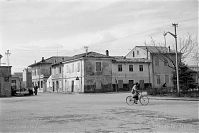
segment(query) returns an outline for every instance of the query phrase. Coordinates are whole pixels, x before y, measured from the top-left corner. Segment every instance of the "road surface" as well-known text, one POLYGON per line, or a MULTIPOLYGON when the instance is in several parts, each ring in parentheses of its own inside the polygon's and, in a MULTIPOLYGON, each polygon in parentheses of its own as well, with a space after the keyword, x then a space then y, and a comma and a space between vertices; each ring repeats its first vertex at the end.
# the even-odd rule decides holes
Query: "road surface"
POLYGON ((54 132, 79 133, 118 133, 155 132, 180 132, 195 133, 199 131, 199 126, 198 111, 199 103, 198 101, 176 100, 164 100, 164 98, 160 99, 154 97, 150 99, 149 105, 143 106, 140 104, 130 106, 125 103, 125 98, 130 94, 126 93, 98 94, 74 94, 40 93, 36 96, 17 97, 5 98, 0 98, 0 132, 54 132))

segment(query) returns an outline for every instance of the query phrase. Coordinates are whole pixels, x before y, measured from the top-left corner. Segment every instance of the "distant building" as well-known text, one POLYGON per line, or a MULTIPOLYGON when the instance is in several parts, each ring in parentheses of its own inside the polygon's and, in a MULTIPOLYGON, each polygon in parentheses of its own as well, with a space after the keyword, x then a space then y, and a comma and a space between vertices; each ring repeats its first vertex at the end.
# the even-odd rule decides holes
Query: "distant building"
POLYGON ((46 92, 47 88, 47 79, 50 77, 51 73, 51 65, 65 59, 66 58, 68 57, 62 56, 54 56, 46 59, 45 60, 43 56, 42 59, 42 60, 38 62, 36 62, 33 64, 28 66, 31 68, 32 76, 32 83, 33 85, 37 85, 39 89, 37 90, 40 92, 46 92))
POLYGON ((30 89, 33 87, 32 82, 32 73, 30 68, 25 68, 23 71, 23 88, 30 89))
POLYGON ((19 73, 14 73, 11 78, 11 88, 12 92, 15 91, 22 91, 22 84, 23 78, 22 77, 22 73, 21 73, 17 72, 19 73))
POLYGON ((0 66, 0 97, 9 96, 11 96, 11 66, 0 66))
MULTIPOLYGON (((174 70, 175 69, 171 67, 174 67, 175 61, 175 52, 169 48, 165 47, 153 46, 137 46, 129 52, 126 56, 126 58, 141 59, 147 59, 151 61, 149 68, 148 67, 151 77, 151 79, 152 87, 156 88, 160 88, 165 82, 167 86, 168 87, 174 87, 172 79, 174 70)), ((179 59, 177 60, 181 61, 181 55, 179 52, 179 59)))

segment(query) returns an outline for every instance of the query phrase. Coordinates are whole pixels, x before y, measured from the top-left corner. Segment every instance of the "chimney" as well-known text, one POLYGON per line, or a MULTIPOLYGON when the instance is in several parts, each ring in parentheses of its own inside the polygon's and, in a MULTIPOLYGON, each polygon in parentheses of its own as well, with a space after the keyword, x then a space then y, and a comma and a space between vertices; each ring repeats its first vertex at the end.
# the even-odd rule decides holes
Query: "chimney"
POLYGON ((0 53, 0 67, 1 65, 1 58, 3 57, 0 53))
POLYGON ((45 61, 43 56, 42 58, 42 62, 44 62, 45 61))
POLYGON ((170 52, 170 46, 168 46, 168 52, 170 52))
POLYGON ((106 50, 106 56, 109 56, 109 52, 110 51, 106 50))

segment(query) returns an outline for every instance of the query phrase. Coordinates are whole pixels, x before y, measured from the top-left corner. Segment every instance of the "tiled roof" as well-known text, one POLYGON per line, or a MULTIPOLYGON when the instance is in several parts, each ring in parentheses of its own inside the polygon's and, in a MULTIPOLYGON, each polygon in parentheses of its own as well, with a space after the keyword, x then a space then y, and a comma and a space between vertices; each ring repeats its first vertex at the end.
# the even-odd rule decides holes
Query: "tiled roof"
POLYGON ((40 61, 36 63, 29 65, 29 67, 38 66, 36 65, 43 64, 53 64, 61 62, 66 60, 71 57, 65 56, 53 56, 51 57, 46 59, 42 61, 40 61))
POLYGON ((170 50, 169 52, 169 48, 160 46, 135 46, 137 47, 147 51, 147 50, 151 53, 175 53, 175 51, 170 49, 170 50))
POLYGON ((150 60, 143 58, 126 58, 122 56, 118 57, 120 56, 115 56, 113 60, 113 62, 127 63, 147 63, 152 62, 150 60))
POLYGON ((78 54, 71 57, 65 60, 66 61, 72 60, 84 57, 90 57, 103 58, 111 58, 111 56, 106 56, 106 55, 95 52, 88 52, 86 53, 78 54))

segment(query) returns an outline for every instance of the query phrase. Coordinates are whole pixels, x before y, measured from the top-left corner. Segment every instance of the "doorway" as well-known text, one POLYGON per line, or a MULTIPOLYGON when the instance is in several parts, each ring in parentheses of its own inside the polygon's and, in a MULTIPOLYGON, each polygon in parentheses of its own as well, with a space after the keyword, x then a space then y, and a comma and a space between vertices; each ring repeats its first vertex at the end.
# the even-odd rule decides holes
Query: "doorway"
POLYGON ((72 80, 71 91, 72 92, 74 92, 74 80, 72 80))

